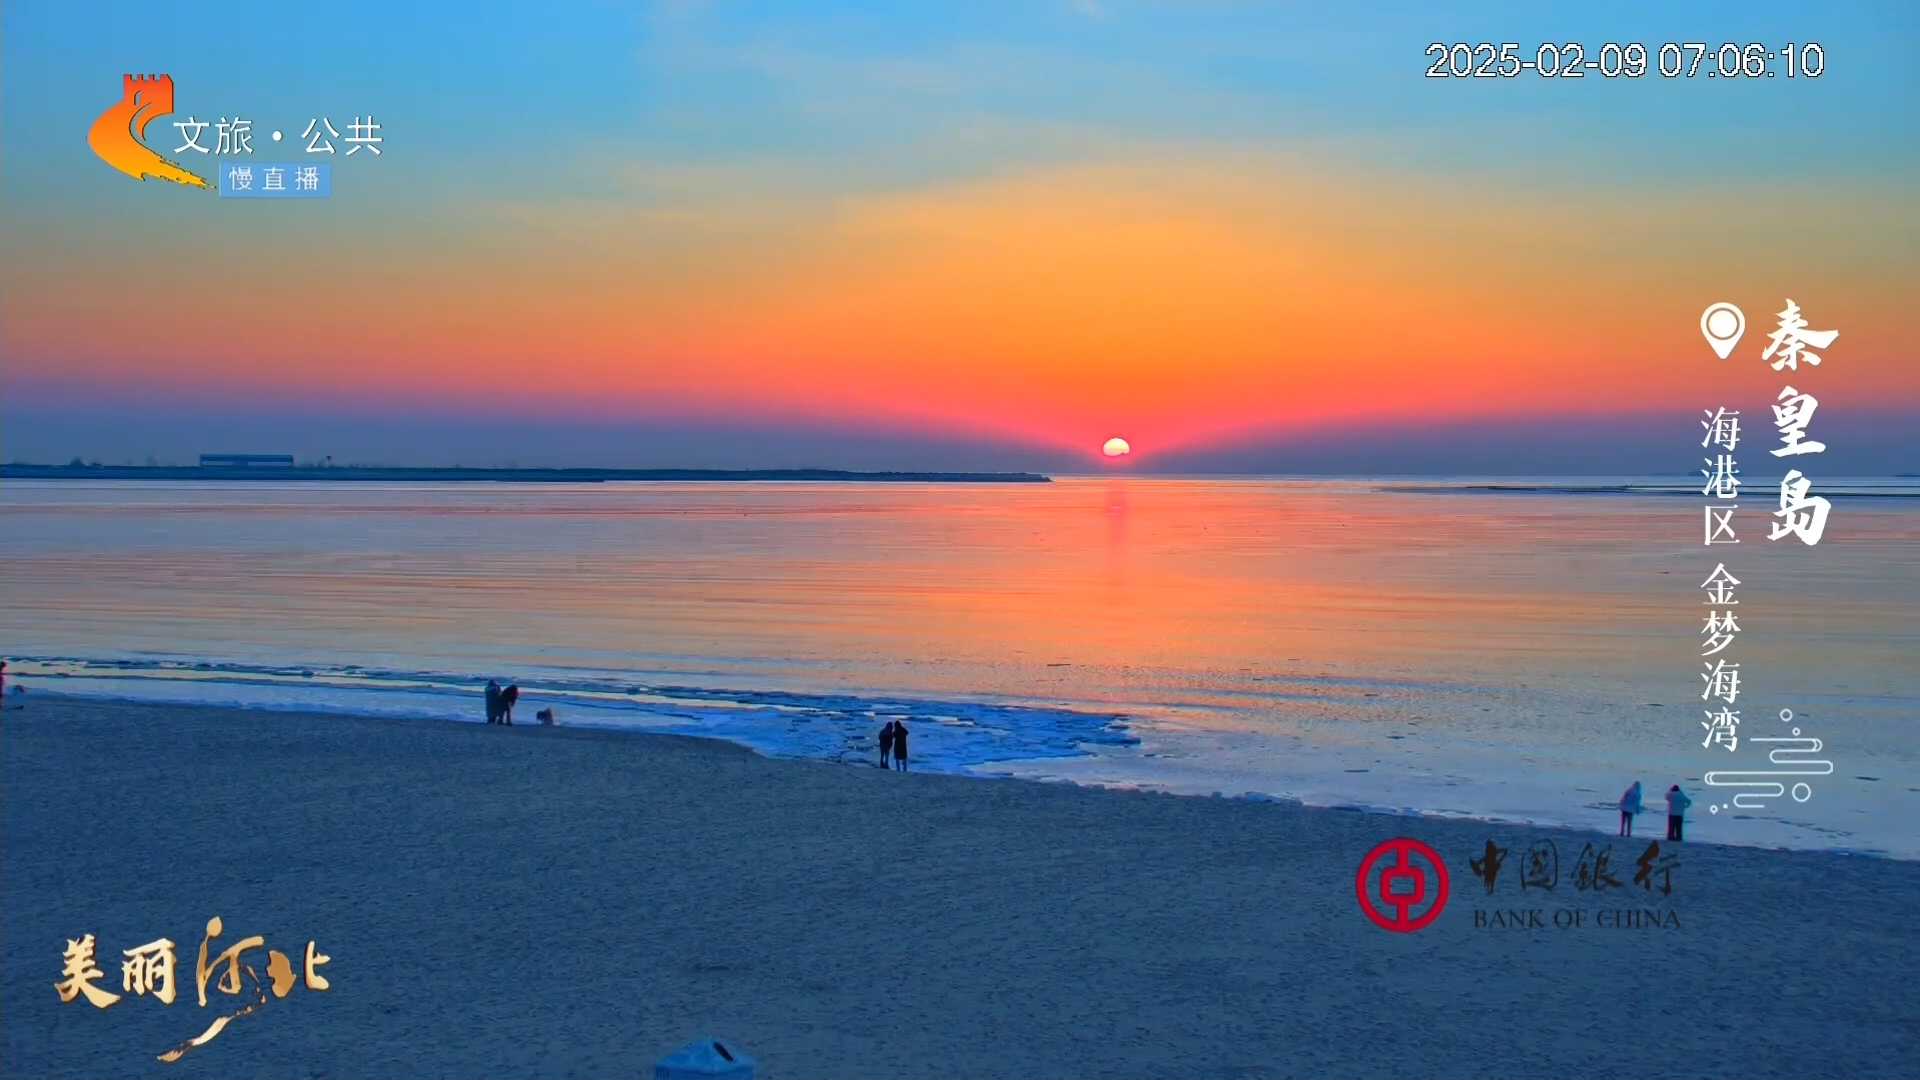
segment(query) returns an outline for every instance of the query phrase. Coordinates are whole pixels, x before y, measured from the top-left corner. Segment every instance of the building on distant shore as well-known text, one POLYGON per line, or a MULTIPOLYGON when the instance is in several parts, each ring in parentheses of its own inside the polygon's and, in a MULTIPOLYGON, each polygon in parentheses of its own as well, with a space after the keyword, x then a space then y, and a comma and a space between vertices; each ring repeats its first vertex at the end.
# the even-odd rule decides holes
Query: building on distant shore
POLYGON ((291 467, 295 464, 294 457, 288 454, 202 454, 199 458, 199 466, 207 467, 291 467))

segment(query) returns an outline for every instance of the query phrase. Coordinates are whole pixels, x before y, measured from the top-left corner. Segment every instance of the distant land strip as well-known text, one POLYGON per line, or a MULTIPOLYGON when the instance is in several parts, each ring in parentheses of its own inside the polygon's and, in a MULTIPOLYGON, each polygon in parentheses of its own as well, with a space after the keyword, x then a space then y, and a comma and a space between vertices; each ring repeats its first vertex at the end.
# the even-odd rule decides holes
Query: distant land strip
MULTIPOLYGON (((1701 498, 1703 493, 1686 485, 1667 486, 1620 484, 1596 485, 1512 484, 1437 485, 1397 484, 1379 487, 1381 492, 1411 494, 1474 494, 1683 496, 1701 498)), ((1831 489, 1823 488, 1816 490, 1817 495, 1853 498, 1902 499, 1920 498, 1920 492, 1873 490, 1858 490, 1839 487, 1831 489)))
POLYGON ((859 471, 811 468, 734 470, 716 469, 519 468, 312 466, 205 466, 53 465, 14 462, 0 465, 0 479, 51 479, 286 482, 303 481, 585 483, 633 481, 695 482, 828 482, 933 483, 1049 483, 1051 478, 1041 473, 1011 472, 859 471))

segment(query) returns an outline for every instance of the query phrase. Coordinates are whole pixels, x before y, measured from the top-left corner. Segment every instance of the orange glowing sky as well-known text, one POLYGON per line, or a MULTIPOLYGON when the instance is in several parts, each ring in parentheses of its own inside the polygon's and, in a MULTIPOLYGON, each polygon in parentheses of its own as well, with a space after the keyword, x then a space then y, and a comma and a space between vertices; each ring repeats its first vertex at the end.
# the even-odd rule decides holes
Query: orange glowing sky
MULTIPOLYGON (((1230 138, 1026 125, 1017 138, 1049 149, 1026 155, 991 146, 961 166, 934 164, 893 172, 743 142, 721 158, 640 154, 588 135, 554 152, 537 183, 516 172, 419 197, 423 162, 344 163, 327 206, 237 206, 130 181, 84 156, 84 124, 64 161, 13 179, 1 331, 11 380, 62 400, 148 391, 203 401, 302 403, 333 408, 512 408, 589 419, 718 417, 952 432, 1094 452, 1108 435, 1124 432, 1139 459, 1225 440, 1349 427, 1693 410, 1728 393, 1763 393, 1774 378, 1758 358, 1760 340, 1785 296, 1844 335, 1823 378, 1831 406, 1920 411, 1913 296, 1917 226, 1911 181, 1838 166, 1817 178, 1751 161, 1743 171, 1604 165, 1607 155, 1518 120, 1458 119, 1460 131, 1505 133, 1484 158, 1422 163, 1435 143, 1420 133, 1388 134, 1357 116, 1348 129, 1230 138), (1698 310, 1723 298, 1746 307, 1750 334, 1731 362, 1714 363, 1697 335, 1698 310), (76 177, 77 194, 46 179, 76 177)), ((84 115, 117 87, 118 70, 100 72, 99 91, 70 110, 84 115)), ((1748 150, 1762 118, 1750 117, 1727 138, 1728 152, 1748 150)), ((181 111, 194 109, 195 80, 175 72, 181 111)), ((1636 120, 1612 113, 1592 121, 1618 133, 1636 120)), ((9 159, 34 149, 8 124, 9 159)))

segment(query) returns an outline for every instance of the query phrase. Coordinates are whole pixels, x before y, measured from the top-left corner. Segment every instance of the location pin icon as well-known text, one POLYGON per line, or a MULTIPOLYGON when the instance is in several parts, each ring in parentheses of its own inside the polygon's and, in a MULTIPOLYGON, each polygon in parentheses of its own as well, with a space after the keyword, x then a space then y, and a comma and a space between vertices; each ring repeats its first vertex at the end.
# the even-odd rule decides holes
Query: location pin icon
POLYGON ((1744 314, 1739 307, 1729 302, 1716 302, 1707 307, 1701 317, 1701 330, 1709 345, 1718 357, 1723 360, 1727 359, 1744 334, 1746 323, 1744 314))

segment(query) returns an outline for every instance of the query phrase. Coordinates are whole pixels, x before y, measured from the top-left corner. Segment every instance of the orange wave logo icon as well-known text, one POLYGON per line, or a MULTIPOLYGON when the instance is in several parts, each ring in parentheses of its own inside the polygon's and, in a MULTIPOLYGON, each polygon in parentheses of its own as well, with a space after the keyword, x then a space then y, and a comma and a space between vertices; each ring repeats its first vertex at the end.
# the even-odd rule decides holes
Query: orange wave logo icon
POLYGON ((174 86, 170 75, 129 75, 123 75, 123 97, 94 122, 88 134, 89 145, 100 158, 116 169, 138 180, 154 178, 206 189, 210 187, 209 181, 168 160, 144 144, 144 132, 154 119, 171 113, 174 108, 174 86))

